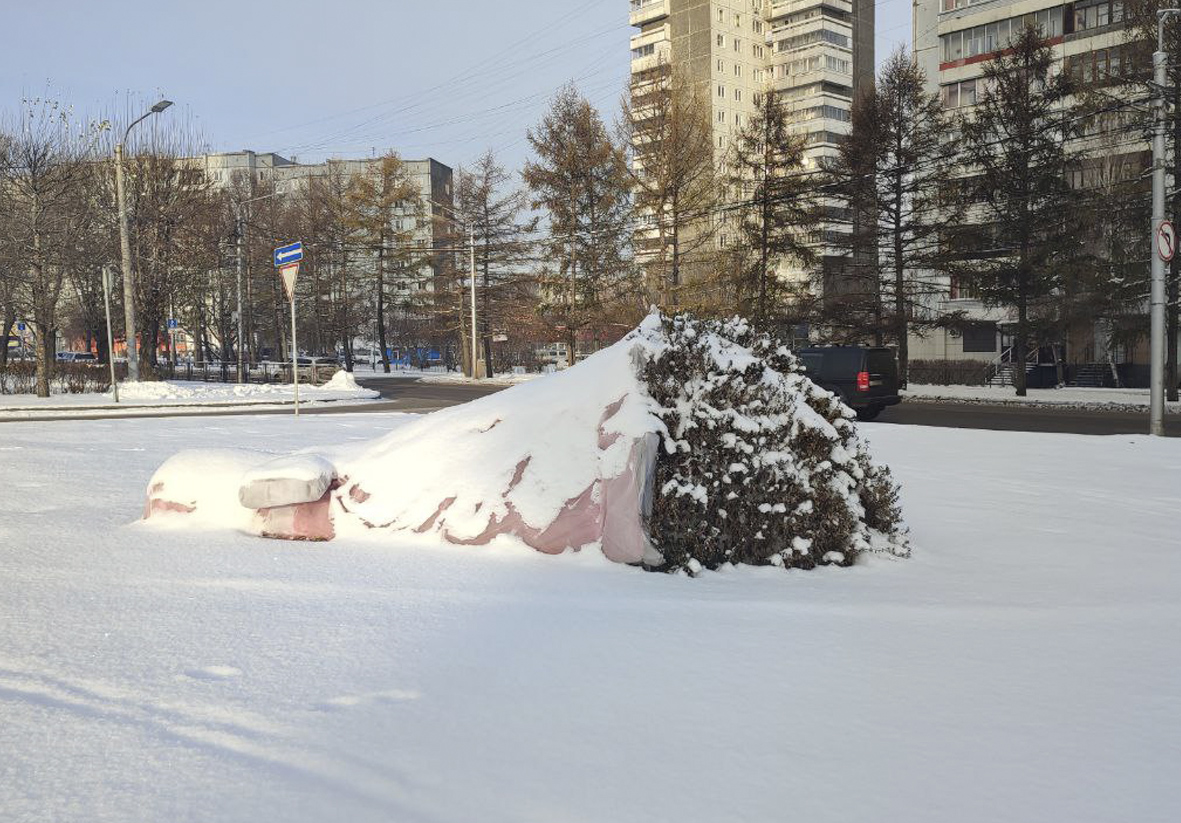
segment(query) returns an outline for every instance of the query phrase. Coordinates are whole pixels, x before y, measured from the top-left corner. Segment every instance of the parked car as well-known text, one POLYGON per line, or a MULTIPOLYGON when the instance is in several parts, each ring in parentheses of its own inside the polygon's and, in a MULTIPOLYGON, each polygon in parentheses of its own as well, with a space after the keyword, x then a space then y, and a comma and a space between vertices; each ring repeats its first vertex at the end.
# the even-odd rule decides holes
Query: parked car
POLYGON ((97 362, 97 358, 93 353, 87 352, 57 352, 56 356, 56 360, 60 362, 82 362, 93 363, 97 362))
POLYGON ((893 349, 880 347, 834 346, 802 348, 796 352, 810 379, 821 387, 836 394, 857 413, 859 420, 875 419, 885 407, 900 403, 897 363, 893 349))

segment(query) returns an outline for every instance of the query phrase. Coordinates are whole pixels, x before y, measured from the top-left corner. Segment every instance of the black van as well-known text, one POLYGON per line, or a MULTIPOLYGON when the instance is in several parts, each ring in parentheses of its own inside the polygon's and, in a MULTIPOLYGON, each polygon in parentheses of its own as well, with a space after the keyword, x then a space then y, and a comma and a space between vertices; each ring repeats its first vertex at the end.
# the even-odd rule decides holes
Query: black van
POLYGON ((897 365, 893 349, 880 347, 834 346, 830 347, 813 347, 796 350, 796 354, 810 379, 819 386, 840 396, 843 401, 856 412, 860 420, 871 420, 876 418, 883 408, 900 403, 897 365))

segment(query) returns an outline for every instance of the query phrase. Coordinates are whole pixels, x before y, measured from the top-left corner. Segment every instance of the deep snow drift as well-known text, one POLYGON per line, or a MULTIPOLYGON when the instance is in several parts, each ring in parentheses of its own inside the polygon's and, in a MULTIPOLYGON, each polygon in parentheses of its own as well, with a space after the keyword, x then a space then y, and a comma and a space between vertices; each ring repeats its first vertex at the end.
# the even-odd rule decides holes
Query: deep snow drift
POLYGON ((540 559, 516 546, 456 547, 428 535, 377 533, 320 544, 267 541, 226 531, 194 532, 161 520, 133 526, 145 482, 166 457, 184 447, 223 448, 248 443, 277 454, 322 443, 367 443, 409 416, 362 415, 17 423, 0 425, 0 627, 0 821, 290 823, 516 823, 805 822, 816 823, 1175 823, 1181 804, 1181 721, 1174 694, 1181 679, 1181 560, 1177 534, 1181 440, 1012 433, 869 424, 859 427, 900 480, 915 557, 900 564, 873 555, 852 569, 800 573, 743 567, 697 578, 637 574, 590 552, 540 559))
POLYGON ((738 320, 711 323, 652 315, 625 339, 570 369, 421 419, 363 447, 308 450, 276 458, 253 452, 182 452, 164 464, 150 481, 145 517, 179 517, 196 526, 241 528, 266 537, 321 540, 373 530, 437 534, 450 543, 482 546, 503 535, 550 554, 597 545, 610 560, 694 571, 737 562, 783 566, 849 565, 865 550, 907 555, 894 486, 886 470, 874 464, 845 406, 806 379, 788 350, 738 320))

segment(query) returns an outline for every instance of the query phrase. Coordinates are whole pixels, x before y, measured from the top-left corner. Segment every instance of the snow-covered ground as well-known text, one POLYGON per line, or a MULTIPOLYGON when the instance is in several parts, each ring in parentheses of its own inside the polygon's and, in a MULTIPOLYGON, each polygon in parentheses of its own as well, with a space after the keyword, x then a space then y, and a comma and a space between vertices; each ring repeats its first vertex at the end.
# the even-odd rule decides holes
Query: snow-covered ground
POLYGON ((422 377, 423 382, 496 385, 515 385, 519 383, 528 382, 544 375, 538 373, 528 373, 520 374, 506 373, 498 374, 490 378, 484 378, 474 379, 466 376, 461 372, 451 372, 449 373, 428 373, 422 377))
MULTIPOLYGON (((1013 387, 976 386, 947 386, 912 384, 901 393, 909 401, 929 401, 933 400, 1015 405, 1045 405, 1077 408, 1140 409, 1148 407, 1150 398, 1149 389, 1070 388, 1028 389, 1028 397, 1017 397, 1013 387)), ((1181 412, 1181 403, 1166 404, 1169 412, 1181 412)))
MULTIPOLYGON (((119 404, 115 403, 112 393, 74 394, 57 394, 45 399, 29 395, 0 395, 0 416, 17 417, 32 413, 59 412, 65 414, 81 411, 133 408, 172 408, 184 406, 226 406, 290 404, 294 402, 294 387, 290 384, 244 384, 185 381, 120 383, 119 404)), ((369 401, 380 397, 379 392, 360 387, 349 373, 340 371, 328 382, 319 386, 301 383, 299 389, 301 403, 369 401)))
POLYGON ((386 534, 325 544, 288 543, 138 524, 146 481, 164 458, 185 447, 249 446, 274 450, 369 439, 408 418, 390 415, 10 423, 0 429, 0 627, 0 820, 171 821, 764 821, 960 823, 1175 821, 1181 812, 1181 715, 1174 706, 1181 669, 1178 528, 1181 441, 866 425, 875 453, 898 474, 915 551, 911 559, 812 572, 741 569, 691 579, 643 573, 590 554, 551 557, 504 543, 478 550, 386 534))

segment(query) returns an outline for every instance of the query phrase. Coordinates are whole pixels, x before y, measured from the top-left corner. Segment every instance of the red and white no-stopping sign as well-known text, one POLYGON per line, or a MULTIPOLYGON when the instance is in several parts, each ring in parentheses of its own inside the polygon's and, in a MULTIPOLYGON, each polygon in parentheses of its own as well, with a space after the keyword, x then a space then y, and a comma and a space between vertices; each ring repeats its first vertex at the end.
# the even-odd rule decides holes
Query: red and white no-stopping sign
POLYGON ((1157 252, 1161 259, 1166 262, 1170 262, 1176 253, 1177 245, 1177 237, 1176 230, 1172 223, 1168 221, 1162 221, 1158 227, 1156 235, 1156 244, 1157 252))

